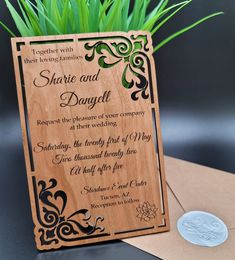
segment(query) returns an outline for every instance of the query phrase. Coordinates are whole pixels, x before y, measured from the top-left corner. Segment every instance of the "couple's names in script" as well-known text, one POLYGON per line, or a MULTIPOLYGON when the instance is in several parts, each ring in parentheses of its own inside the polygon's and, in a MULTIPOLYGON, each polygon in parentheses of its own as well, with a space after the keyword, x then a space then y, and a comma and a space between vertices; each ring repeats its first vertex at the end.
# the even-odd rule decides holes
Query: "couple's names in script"
MULTIPOLYGON (((37 88, 44 88, 50 86, 60 86, 75 85, 79 80, 80 84, 82 83, 95 82, 99 81, 100 77, 100 68, 98 72, 92 75, 74 75, 68 74, 58 75, 54 72, 49 71, 51 70, 46 69, 41 71, 33 80, 33 85, 37 88)), ((105 91, 101 96, 80 97, 75 91, 66 91, 62 93, 59 98, 61 103, 60 102, 60 107, 64 108, 67 107, 71 107, 85 105, 87 106, 89 110, 92 110, 97 104, 102 103, 107 103, 111 101, 111 91, 105 91)))
MULTIPOLYGON (((63 75, 57 72, 46 68, 40 71, 34 78, 32 83, 36 88, 55 87, 73 87, 73 89, 62 92, 58 98, 60 103, 59 106, 63 108, 69 107, 82 106, 87 106, 88 109, 91 110, 97 105, 101 103, 107 103, 111 101, 111 91, 104 91, 103 95, 97 96, 79 96, 78 90, 74 91, 74 87, 79 87, 84 84, 88 84, 92 82, 98 82, 100 79, 100 69, 96 72, 92 74, 75 75, 71 73, 63 74, 63 75)), ((83 56, 75 56, 73 47, 69 46, 70 47, 51 48, 47 48, 38 50, 36 49, 32 49, 31 54, 34 56, 29 58, 27 56, 24 60, 25 64, 39 63, 46 64, 56 63, 64 61, 79 61, 83 60, 83 56)))

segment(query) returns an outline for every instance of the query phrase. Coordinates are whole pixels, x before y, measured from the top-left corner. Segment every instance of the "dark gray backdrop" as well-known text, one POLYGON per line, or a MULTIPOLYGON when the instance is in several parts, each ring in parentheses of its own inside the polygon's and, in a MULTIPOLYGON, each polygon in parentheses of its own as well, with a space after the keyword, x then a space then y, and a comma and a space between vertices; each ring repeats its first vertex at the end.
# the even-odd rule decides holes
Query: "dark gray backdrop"
POLYGON ((197 18, 214 11, 223 10, 226 14, 216 18, 202 25, 161 49, 156 56, 157 71, 158 77, 160 106, 162 118, 162 125, 165 153, 180 158, 213 167, 233 172, 235 172, 235 161, 234 157, 235 151, 235 68, 234 64, 235 52, 235 35, 234 31, 235 21, 235 1, 231 0, 222 1, 204 0, 194 0, 190 8, 175 19, 160 33, 160 38, 167 35, 166 31, 173 31, 193 21, 197 18))
MULTIPOLYGON (((153 41, 158 41, 178 29, 214 11, 225 10, 225 15, 214 19, 204 24, 176 40, 160 50, 155 56, 157 68, 159 94, 165 154, 235 173, 235 162, 234 158, 235 150, 235 104, 234 100, 235 94, 234 84, 235 80, 234 62, 235 54, 234 50, 235 44, 234 28, 235 24, 235 0, 194 0, 190 7, 177 16, 155 37, 153 41)), ((126 259, 130 257, 138 259, 156 259, 151 256, 120 242, 108 243, 93 247, 83 247, 52 253, 40 254, 34 249, 34 245, 25 170, 21 138, 19 119, 9 36, 4 31, 0 29, 0 73, 1 77, 0 90, 0 160, 1 170, 0 193, 0 259, 6 260, 49 259, 93 259, 95 255, 97 259, 126 259)), ((11 25, 11 19, 3 1, 0 1, 0 19, 11 25)))

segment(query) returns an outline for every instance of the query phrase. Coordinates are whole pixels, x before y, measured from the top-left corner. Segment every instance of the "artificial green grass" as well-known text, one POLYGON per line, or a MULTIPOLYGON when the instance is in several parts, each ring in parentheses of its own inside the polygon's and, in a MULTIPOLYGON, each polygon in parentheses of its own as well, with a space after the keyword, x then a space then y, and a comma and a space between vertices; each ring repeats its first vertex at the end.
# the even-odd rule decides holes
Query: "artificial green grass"
MULTIPOLYGON (((18 36, 36 36, 79 33, 120 31, 141 30, 149 31, 153 36, 172 18, 192 2, 192 0, 188 0, 171 5, 169 5, 169 0, 155 0, 156 6, 152 11, 148 11, 151 0, 135 0, 133 9, 131 6, 131 0, 43 0, 34 0, 34 2, 27 0, 17 0, 19 6, 20 12, 18 13, 9 0, 4 0, 10 12, 18 30, 17 34, 13 33, 4 23, 0 21, 0 25, 13 37, 18 36)), ((157 51, 166 44, 182 34, 192 29, 202 23, 216 16, 223 14, 223 12, 218 12, 207 16, 169 36, 168 38, 158 43, 154 50, 157 51)))

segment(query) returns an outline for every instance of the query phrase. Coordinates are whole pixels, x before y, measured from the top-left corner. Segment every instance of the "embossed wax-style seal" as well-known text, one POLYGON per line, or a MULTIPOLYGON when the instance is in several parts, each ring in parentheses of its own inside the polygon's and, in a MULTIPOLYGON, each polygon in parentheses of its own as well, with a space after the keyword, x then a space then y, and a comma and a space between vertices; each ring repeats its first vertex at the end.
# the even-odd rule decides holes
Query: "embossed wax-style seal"
POLYGON ((227 240, 228 236, 228 231, 227 227, 223 221, 217 217, 209 213, 198 211, 194 211, 185 214, 178 220, 177 225, 178 230, 182 237, 189 242, 201 246, 210 247, 214 247, 219 245, 223 243, 227 240))

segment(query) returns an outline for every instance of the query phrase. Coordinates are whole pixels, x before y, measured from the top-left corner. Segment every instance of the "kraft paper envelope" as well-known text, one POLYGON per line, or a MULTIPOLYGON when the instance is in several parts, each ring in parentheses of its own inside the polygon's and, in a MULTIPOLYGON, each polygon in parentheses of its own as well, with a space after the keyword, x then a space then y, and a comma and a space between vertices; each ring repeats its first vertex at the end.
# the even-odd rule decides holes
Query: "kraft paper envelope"
POLYGON ((168 184, 168 191, 171 227, 171 232, 128 239, 123 241, 165 260, 205 260, 220 259, 231 260, 235 259, 235 175, 227 173, 217 170, 172 158, 166 157, 165 159, 167 180, 168 184), (217 247, 213 248, 200 247, 189 243, 182 238, 178 233, 176 225, 179 218, 186 212, 196 210, 200 210, 209 212, 216 215, 224 221, 229 230, 229 238, 225 243, 217 247))

